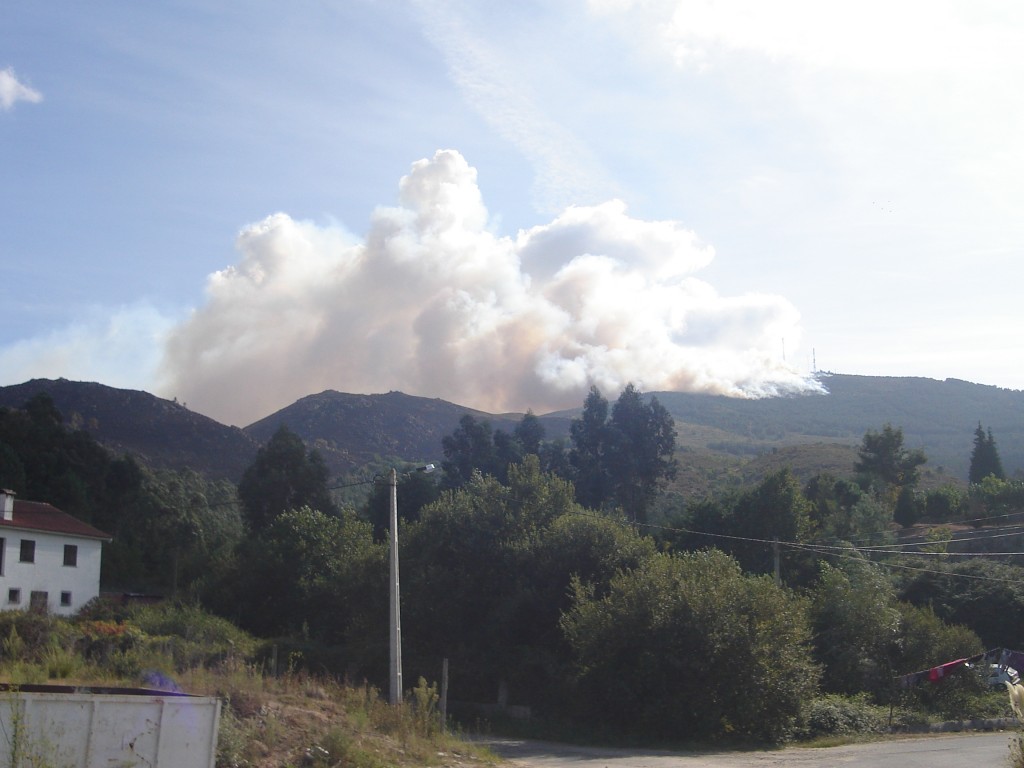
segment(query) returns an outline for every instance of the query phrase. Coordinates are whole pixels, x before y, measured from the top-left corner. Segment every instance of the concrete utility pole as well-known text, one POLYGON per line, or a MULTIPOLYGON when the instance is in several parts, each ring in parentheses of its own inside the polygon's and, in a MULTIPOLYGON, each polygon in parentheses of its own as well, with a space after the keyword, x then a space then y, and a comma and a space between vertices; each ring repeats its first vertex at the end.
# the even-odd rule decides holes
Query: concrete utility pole
POLYGON ((397 471, 392 467, 390 474, 390 676, 389 701, 393 706, 402 702, 402 683, 401 636, 398 543, 397 489, 397 471))

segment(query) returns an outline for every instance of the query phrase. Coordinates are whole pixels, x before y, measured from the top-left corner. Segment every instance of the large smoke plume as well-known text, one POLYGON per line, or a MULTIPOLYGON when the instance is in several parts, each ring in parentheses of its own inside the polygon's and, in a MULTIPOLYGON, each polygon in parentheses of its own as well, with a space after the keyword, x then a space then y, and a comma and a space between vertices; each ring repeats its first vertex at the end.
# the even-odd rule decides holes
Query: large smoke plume
POLYGON ((781 339, 797 341, 799 315, 782 297, 756 294, 725 298, 692 274, 711 261, 714 251, 676 223, 632 219, 621 202, 568 209, 550 223, 504 238, 492 233, 473 169, 458 152, 448 150, 416 163, 400 183, 400 206, 375 211, 365 240, 358 241, 338 228, 317 226, 279 213, 246 228, 238 237, 239 263, 209 277, 206 302, 170 335, 162 367, 163 393, 226 422, 245 425, 303 396, 326 389, 363 393, 393 390, 438 397, 492 412, 554 409, 580 405, 591 384, 614 396, 628 381, 645 390, 689 390, 757 397, 816 386, 778 360, 781 339))

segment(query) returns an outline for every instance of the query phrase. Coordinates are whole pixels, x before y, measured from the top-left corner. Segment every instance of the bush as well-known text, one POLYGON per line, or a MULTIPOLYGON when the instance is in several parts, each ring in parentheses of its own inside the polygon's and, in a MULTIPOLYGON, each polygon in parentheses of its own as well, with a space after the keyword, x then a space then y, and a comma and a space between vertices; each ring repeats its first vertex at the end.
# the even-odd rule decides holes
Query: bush
POLYGON ((850 697, 833 694, 813 699, 808 703, 803 713, 803 723, 802 736, 806 738, 815 738, 830 736, 882 733, 886 731, 888 726, 888 709, 870 704, 866 697, 862 695, 850 697))
POLYGON ((579 673, 579 703, 586 720, 610 731, 663 739, 710 738, 778 742, 789 737, 799 718, 802 703, 816 692, 819 671, 809 655, 810 632, 804 603, 766 577, 744 576, 735 560, 715 550, 678 556, 657 554, 647 559, 638 569, 615 576, 608 595, 600 598, 587 586, 576 584, 576 605, 566 614, 562 625, 575 652, 579 673))
POLYGON ((66 646, 72 642, 72 634, 66 622, 50 615, 27 611, 1 611, 0 616, 0 636, 3 640, 2 653, 4 661, 19 660, 39 661, 43 653, 54 645, 66 646))

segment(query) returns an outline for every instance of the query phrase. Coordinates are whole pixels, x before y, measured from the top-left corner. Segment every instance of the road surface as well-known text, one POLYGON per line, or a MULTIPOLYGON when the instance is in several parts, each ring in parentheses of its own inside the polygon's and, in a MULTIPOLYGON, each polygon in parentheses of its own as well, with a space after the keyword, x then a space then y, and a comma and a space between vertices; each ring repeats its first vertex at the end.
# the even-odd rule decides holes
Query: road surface
POLYGON ((770 751, 701 753, 595 748, 501 738, 482 739, 495 753, 522 768, 775 768, 781 766, 804 768, 983 768, 1008 766, 1010 740, 1015 734, 1008 732, 911 737, 825 748, 788 747, 770 751))

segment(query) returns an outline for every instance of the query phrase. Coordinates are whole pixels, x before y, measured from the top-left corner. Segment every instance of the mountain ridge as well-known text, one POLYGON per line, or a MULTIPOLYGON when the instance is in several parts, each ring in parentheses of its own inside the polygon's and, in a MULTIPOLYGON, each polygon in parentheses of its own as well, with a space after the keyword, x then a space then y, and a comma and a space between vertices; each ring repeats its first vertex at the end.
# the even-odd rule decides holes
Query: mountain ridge
MULTIPOLYGON (((180 404, 137 390, 118 389, 94 382, 38 379, 0 388, 0 407, 18 408, 40 391, 48 392, 70 426, 83 429, 116 453, 131 452, 155 467, 188 468, 237 481, 259 448, 282 423, 320 451, 334 476, 379 460, 441 461, 441 439, 454 430, 463 414, 491 423, 492 428, 512 431, 523 414, 491 414, 443 400, 395 392, 369 395, 351 394, 331 390, 309 395, 243 428, 223 425, 180 404)), ((824 373, 819 376, 828 393, 757 399, 740 399, 699 393, 653 392, 645 396, 656 397, 676 421, 681 458, 697 453, 744 461, 761 455, 801 446, 812 453, 814 445, 858 446, 866 430, 879 430, 887 422, 903 430, 907 447, 924 449, 934 470, 961 482, 965 479, 977 423, 992 429, 1008 475, 1024 470, 1024 392, 952 379, 942 381, 917 377, 879 377, 824 373)), ((571 420, 580 409, 538 415, 550 438, 567 437, 571 420)))

